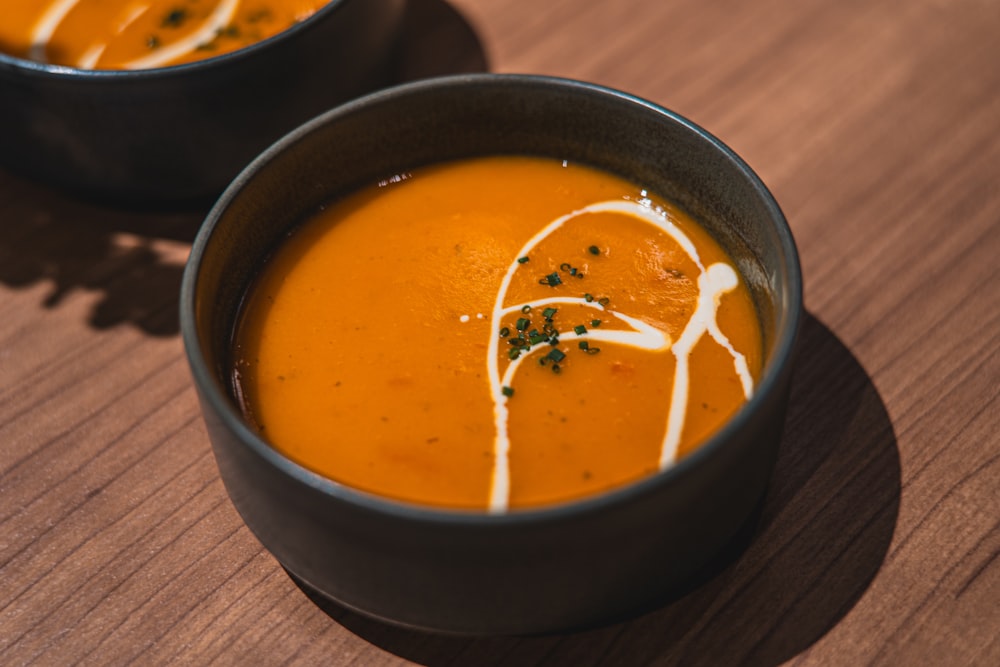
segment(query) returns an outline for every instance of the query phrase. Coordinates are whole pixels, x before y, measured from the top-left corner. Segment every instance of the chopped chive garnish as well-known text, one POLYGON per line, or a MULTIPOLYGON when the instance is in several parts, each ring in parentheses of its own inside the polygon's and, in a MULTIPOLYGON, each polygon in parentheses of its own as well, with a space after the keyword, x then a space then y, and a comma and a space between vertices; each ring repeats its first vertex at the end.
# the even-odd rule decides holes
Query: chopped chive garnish
POLYGON ((562 263, 560 266, 560 270, 565 271, 563 272, 569 271, 573 268, 572 267, 569 263, 562 263))
POLYGON ((598 327, 601 325, 602 321, 599 319, 592 319, 590 323, 592 327, 598 327))
POLYGON ((551 369, 553 373, 558 374, 561 372, 561 368, 559 364, 553 364, 552 368, 551 369))
POLYGON ((569 272, 571 276, 575 276, 578 274, 578 270, 574 267, 572 267, 569 272))
POLYGON ((539 365, 542 366, 546 366, 548 359, 547 357, 540 357, 538 360, 539 365))
POLYGON ((586 333, 587 331, 586 327, 583 325, 578 325, 574 327, 574 332, 578 335, 582 335, 586 333))
POLYGON ((530 324, 530 320, 526 318, 519 318, 516 322, 515 326, 518 331, 524 331, 530 324))
POLYGON ((531 312, 532 309, 530 305, 526 304, 521 308, 521 312, 526 314, 531 312))
POLYGON ((514 391, 511 387, 507 386, 503 386, 501 391, 503 395, 509 398, 513 396, 514 392, 514 391))
POLYGON ((558 363, 564 360, 566 356, 561 350, 557 349, 552 349, 546 356, 554 362, 558 363))
POLYGON ((178 27, 183 24, 188 15, 187 11, 182 8, 180 9, 174 9, 167 14, 161 22, 161 27, 178 27))
POLYGON ((558 285, 562 283, 561 279, 558 274, 559 273, 554 272, 550 274, 539 280, 539 284, 545 284, 553 287, 558 285))
POLYGON ((555 308, 550 307, 543 310, 543 317, 547 320, 551 320, 558 311, 559 310, 555 308))
POLYGON ((499 332, 499 336, 502 338, 509 336, 510 332, 509 328, 507 327, 502 327, 499 332))
POLYGON ((526 256, 522 256, 524 257, 519 257, 517 260, 518 263, 523 264, 528 262, 530 257, 526 256))
POLYGON ((508 355, 509 359, 512 360, 516 360, 520 355, 520 351, 517 347, 513 349, 509 350, 508 355))
POLYGON ((608 297, 600 297, 602 298, 598 299, 598 303, 603 306, 607 306, 610 302, 610 298, 608 297))
POLYGON ((585 340, 581 340, 578 344, 579 349, 586 351, 587 351, 589 347, 589 343, 585 340))
POLYGON ((533 345, 538 344, 547 340, 547 337, 536 332, 535 334, 529 336, 529 342, 533 345))
POLYGON ((600 253, 600 249, 595 245, 591 245, 588 249, 589 253, 593 255, 599 255, 600 253))
POLYGON ((585 292, 584 297, 584 298, 586 302, 591 302, 595 299, 594 298, 591 294, 585 292))

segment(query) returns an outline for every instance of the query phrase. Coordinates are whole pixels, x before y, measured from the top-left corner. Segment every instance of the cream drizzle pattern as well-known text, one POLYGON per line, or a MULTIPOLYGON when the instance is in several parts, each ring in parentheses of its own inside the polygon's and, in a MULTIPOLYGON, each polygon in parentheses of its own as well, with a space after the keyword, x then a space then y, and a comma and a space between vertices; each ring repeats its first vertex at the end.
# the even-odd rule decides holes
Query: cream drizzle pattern
POLYGON ((32 59, 43 62, 47 62, 47 45, 56 29, 66 16, 80 0, 59 0, 50 5, 37 22, 32 35, 32 45, 30 54, 32 59))
MULTIPOLYGON (((154 51, 146 56, 129 61, 122 66, 125 69, 144 69, 162 66, 194 50, 200 45, 209 41, 220 31, 232 22, 239 0, 221 0, 212 13, 200 28, 184 38, 154 51)), ((47 62, 47 50, 48 44, 58 27, 73 8, 81 0, 59 0, 52 3, 36 24, 32 37, 31 57, 41 62, 47 62)), ((94 68, 107 45, 103 43, 95 43, 88 48, 75 64, 81 68, 94 68)), ((130 7, 124 20, 118 25, 117 33, 121 32, 148 10, 150 6, 146 5, 130 7)))
MULTIPOLYGON (((107 47, 107 43, 95 43, 89 47, 76 63, 78 67, 90 69, 96 67, 97 63, 107 47)), ((136 6, 130 7, 123 20, 119 22, 116 28, 116 34, 121 34, 130 25, 144 14, 150 9, 150 4, 136 6)))
POLYGON ((608 200, 586 206, 550 222, 523 246, 515 257, 526 257, 539 243, 572 219, 588 213, 613 212, 632 216, 648 222, 669 235, 688 255, 699 269, 698 284, 699 295, 696 308, 677 341, 671 341, 669 335, 643 321, 577 297, 551 297, 504 307, 504 302, 514 274, 523 265, 515 261, 508 268, 502 280, 490 319, 491 333, 488 348, 488 376, 494 407, 494 458, 488 511, 495 514, 505 513, 509 506, 510 484, 509 454, 511 445, 508 434, 508 399, 502 388, 510 386, 520 364, 542 346, 534 346, 509 363, 501 377, 499 365, 500 323, 503 317, 518 311, 526 304, 534 308, 555 304, 578 304, 601 311, 627 324, 633 331, 589 329, 583 336, 571 331, 559 333, 560 341, 570 341, 577 338, 626 345, 649 351, 671 350, 677 360, 665 435, 661 448, 659 464, 661 471, 675 462, 687 408, 689 381, 689 356, 696 343, 707 333, 730 353, 747 401, 753 394, 753 381, 744 355, 735 350, 717 325, 717 311, 721 296, 737 286, 738 280, 734 269, 723 262, 704 267, 692 241, 671 221, 663 210, 651 206, 647 198, 638 202, 627 200, 608 200))

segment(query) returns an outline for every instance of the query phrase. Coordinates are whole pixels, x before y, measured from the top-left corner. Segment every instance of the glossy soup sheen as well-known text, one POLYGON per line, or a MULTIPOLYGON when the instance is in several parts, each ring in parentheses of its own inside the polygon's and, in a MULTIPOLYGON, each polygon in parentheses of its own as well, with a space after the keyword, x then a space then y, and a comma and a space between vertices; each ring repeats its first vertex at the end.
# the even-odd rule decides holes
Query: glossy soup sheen
POLYGON ((749 398, 762 363, 760 325, 748 291, 721 247, 686 214, 620 178, 583 166, 539 158, 491 157, 434 166, 399 175, 325 207, 287 240, 265 267, 249 295, 235 337, 234 378, 248 417, 274 447, 304 466, 339 482, 383 496, 428 505, 499 512, 564 502, 618 487, 667 467, 696 448, 749 398))
POLYGON ((23 58, 86 69, 140 69, 169 66, 200 60, 240 49, 272 36, 309 17, 329 0, 3 0, 3 17, 0 21, 0 51, 23 58))

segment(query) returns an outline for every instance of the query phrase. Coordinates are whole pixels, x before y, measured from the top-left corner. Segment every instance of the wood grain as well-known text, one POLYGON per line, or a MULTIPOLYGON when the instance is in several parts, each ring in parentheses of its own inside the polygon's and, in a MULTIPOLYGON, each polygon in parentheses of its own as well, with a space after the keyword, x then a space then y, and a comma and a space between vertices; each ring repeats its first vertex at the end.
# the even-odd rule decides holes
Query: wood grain
POLYGON ((779 465, 750 543, 684 596, 638 616, 591 630, 544 637, 449 638, 391 628, 311 598, 265 553, 235 513, 218 478, 177 333, 177 294, 183 262, 202 213, 133 213, 90 204, 0 171, 0 664, 116 664, 589 665, 606 664, 997 665, 1000 657, 1000 171, 1000 6, 991 0, 805 1, 585 0, 413 0, 397 68, 399 80, 485 68, 580 78, 623 89, 674 109, 710 130, 746 158, 772 189, 789 218, 802 255, 808 313, 779 465))

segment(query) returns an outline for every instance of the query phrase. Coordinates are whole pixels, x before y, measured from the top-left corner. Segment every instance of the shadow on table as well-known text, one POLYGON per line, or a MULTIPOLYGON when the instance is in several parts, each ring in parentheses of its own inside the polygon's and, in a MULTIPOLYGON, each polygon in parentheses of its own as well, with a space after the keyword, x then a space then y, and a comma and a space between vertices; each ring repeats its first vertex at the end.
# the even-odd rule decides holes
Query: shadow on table
MULTIPOLYGON (((99 330, 127 322, 154 336, 170 336, 178 334, 178 295, 187 247, 208 210, 163 214, 120 210, 78 200, 64 194, 0 171, 0 284, 20 289, 48 280, 53 286, 41 305, 47 308, 55 307, 73 290, 82 289, 102 294, 89 317, 88 324, 99 330)), ((470 24, 444 0, 409 0, 394 60, 393 84, 446 74, 485 71, 488 65, 480 41, 470 24)))
POLYGON ((461 638, 434 635, 392 627, 348 611, 303 589, 318 606, 347 629, 389 652, 426 665, 478 664, 629 665, 659 664, 700 665, 777 665, 803 652, 837 624, 856 603, 876 575, 890 544, 899 510, 901 469, 894 431, 883 402, 867 374, 848 349, 816 318, 807 314, 803 328, 785 432, 775 473, 763 504, 752 541, 742 554, 728 553, 728 565, 704 577, 697 588, 659 608, 622 622, 580 632, 549 636, 461 638))

